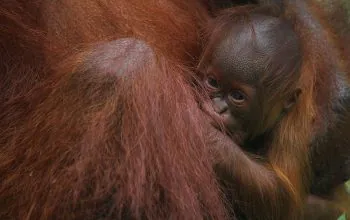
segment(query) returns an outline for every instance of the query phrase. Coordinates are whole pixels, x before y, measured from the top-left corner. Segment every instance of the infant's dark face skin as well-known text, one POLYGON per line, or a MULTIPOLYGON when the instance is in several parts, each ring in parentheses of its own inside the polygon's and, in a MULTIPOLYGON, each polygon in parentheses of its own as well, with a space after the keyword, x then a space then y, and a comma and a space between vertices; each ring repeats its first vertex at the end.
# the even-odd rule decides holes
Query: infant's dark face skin
POLYGON ((298 41, 292 37, 296 34, 288 32, 283 27, 284 24, 277 18, 259 15, 248 24, 242 24, 234 25, 220 41, 213 47, 212 52, 202 59, 200 70, 204 75, 204 82, 211 99, 210 103, 203 104, 207 113, 212 116, 214 120, 223 125, 230 134, 237 135, 244 139, 251 139, 262 134, 273 127, 281 117, 285 109, 291 107, 296 100, 289 97, 283 97, 271 100, 271 95, 266 88, 269 85, 264 85, 266 77, 271 77, 273 71, 279 70, 284 64, 281 60, 280 56, 287 56, 299 53, 298 41), (285 38, 285 34, 290 34, 290 39, 285 38), (290 40, 287 45, 286 40, 290 40))

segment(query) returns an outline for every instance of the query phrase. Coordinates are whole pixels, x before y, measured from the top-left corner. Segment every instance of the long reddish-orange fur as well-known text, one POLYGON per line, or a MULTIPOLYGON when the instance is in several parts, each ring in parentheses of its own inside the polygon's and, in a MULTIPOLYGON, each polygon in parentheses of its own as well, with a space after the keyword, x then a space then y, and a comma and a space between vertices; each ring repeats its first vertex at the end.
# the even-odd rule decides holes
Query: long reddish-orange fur
MULTIPOLYGON (((0 4, 0 111, 0 219, 88 219, 129 217, 135 219, 201 219, 206 218, 223 219, 227 217, 219 189, 212 170, 211 159, 205 142, 201 116, 187 80, 192 74, 188 70, 194 63, 201 47, 200 29, 208 17, 206 9, 197 1, 168 0, 163 1, 115 0, 96 0, 86 1, 74 0, 44 1, 4 0, 0 4), (132 37, 143 40, 153 49, 155 58, 148 62, 129 77, 120 77, 85 68, 86 59, 97 43, 106 42, 124 37, 132 37)), ((99 62, 97 56, 94 61, 99 62)))
MULTIPOLYGON (((203 117, 197 106, 189 81, 194 74, 190 71, 197 61, 203 41, 201 30, 208 20, 208 11, 200 1, 169 0, 163 1, 116 0, 60 0, 56 1, 44 0, 31 1, 19 0, 5 0, 0 3, 0 210, 0 219, 96 219, 100 218, 195 219, 225 219, 228 215, 212 166, 213 162, 209 151, 203 117), (146 61, 125 76, 107 73, 97 67, 106 61, 94 53, 98 45, 126 37, 142 40, 152 48, 153 55, 144 57, 146 61)), ((320 104, 318 94, 331 97, 328 87, 318 86, 330 75, 324 74, 331 66, 320 52, 306 45, 309 55, 305 60, 301 85, 305 92, 295 112, 282 123, 278 137, 273 144, 269 158, 281 177, 293 173, 289 178, 296 194, 301 193, 307 165, 307 149, 310 139, 310 130, 317 115, 328 115, 321 112, 328 107, 320 104), (301 153, 287 161, 280 158, 290 158, 291 151, 301 153), (300 163, 301 169, 295 169, 295 163, 300 163), (297 113, 305 114, 296 118, 297 113)), ((264 216, 281 216, 284 209, 273 210, 274 207, 281 207, 277 180, 272 178, 273 170, 267 169, 265 173, 257 173, 256 165, 245 156, 241 158, 229 158, 237 170, 241 161, 246 162, 253 168, 246 174, 242 168, 242 185, 232 174, 231 178, 248 197, 241 198, 245 202, 260 200, 256 204, 265 203, 274 213, 254 207, 255 213, 264 212, 264 216)), ((287 210, 295 208, 288 195, 283 197, 287 210)), ((313 33, 305 33, 305 39, 313 33)), ((235 151, 229 147, 228 152, 235 151)))

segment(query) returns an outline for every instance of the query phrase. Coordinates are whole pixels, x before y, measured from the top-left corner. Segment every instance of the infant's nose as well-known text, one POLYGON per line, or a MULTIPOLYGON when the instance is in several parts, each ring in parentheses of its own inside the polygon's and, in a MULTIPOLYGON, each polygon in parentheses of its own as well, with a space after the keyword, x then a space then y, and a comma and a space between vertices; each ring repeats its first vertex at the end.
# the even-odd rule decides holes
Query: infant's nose
POLYGON ((219 97, 216 97, 212 99, 213 107, 215 112, 219 114, 221 114, 228 110, 228 106, 226 102, 223 98, 219 97))

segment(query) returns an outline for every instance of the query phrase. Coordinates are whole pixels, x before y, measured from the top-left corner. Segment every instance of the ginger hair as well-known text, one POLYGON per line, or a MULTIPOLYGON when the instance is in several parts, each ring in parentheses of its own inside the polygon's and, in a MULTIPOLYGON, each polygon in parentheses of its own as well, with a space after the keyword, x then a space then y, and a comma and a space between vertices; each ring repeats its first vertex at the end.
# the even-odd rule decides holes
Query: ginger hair
POLYGON ((15 0, 0 3, 0 18, 2 27, 0 32, 1 74, 0 140, 1 145, 0 158, 0 219, 111 219, 128 217, 134 219, 226 219, 227 212, 212 166, 212 160, 205 139, 201 113, 198 108, 189 81, 194 76, 190 69, 196 60, 202 44, 200 30, 208 17, 207 11, 200 2, 170 0, 161 2, 129 0, 108 1, 94 0, 88 1, 70 0, 48 1, 28 1, 15 0), (146 43, 152 50, 152 55, 128 57, 118 50, 104 61, 97 52, 98 45, 122 38, 134 38, 146 43), (144 59, 138 68, 127 68, 126 72, 119 73, 128 59, 144 59), (110 73, 103 67, 112 63, 114 67, 110 73))

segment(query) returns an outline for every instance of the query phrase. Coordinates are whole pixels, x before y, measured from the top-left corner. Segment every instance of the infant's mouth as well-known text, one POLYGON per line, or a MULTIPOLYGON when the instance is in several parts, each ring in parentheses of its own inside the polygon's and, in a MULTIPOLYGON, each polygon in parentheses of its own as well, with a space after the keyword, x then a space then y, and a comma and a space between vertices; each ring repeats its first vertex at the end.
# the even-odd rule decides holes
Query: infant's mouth
POLYGON ((222 128, 218 130, 224 130, 225 126, 224 120, 223 120, 222 116, 217 113, 214 109, 212 104, 210 103, 212 102, 205 102, 201 105, 203 112, 209 116, 211 120, 210 122, 213 126, 217 128, 222 128))
POLYGON ((245 133, 239 129, 235 128, 230 128, 227 122, 227 118, 225 121, 225 116, 229 117, 228 116, 229 112, 221 114, 219 114, 215 111, 211 102, 206 102, 201 105, 202 110, 205 114, 209 116, 210 123, 214 128, 227 135, 239 145, 243 144, 243 143, 245 139, 245 133))

